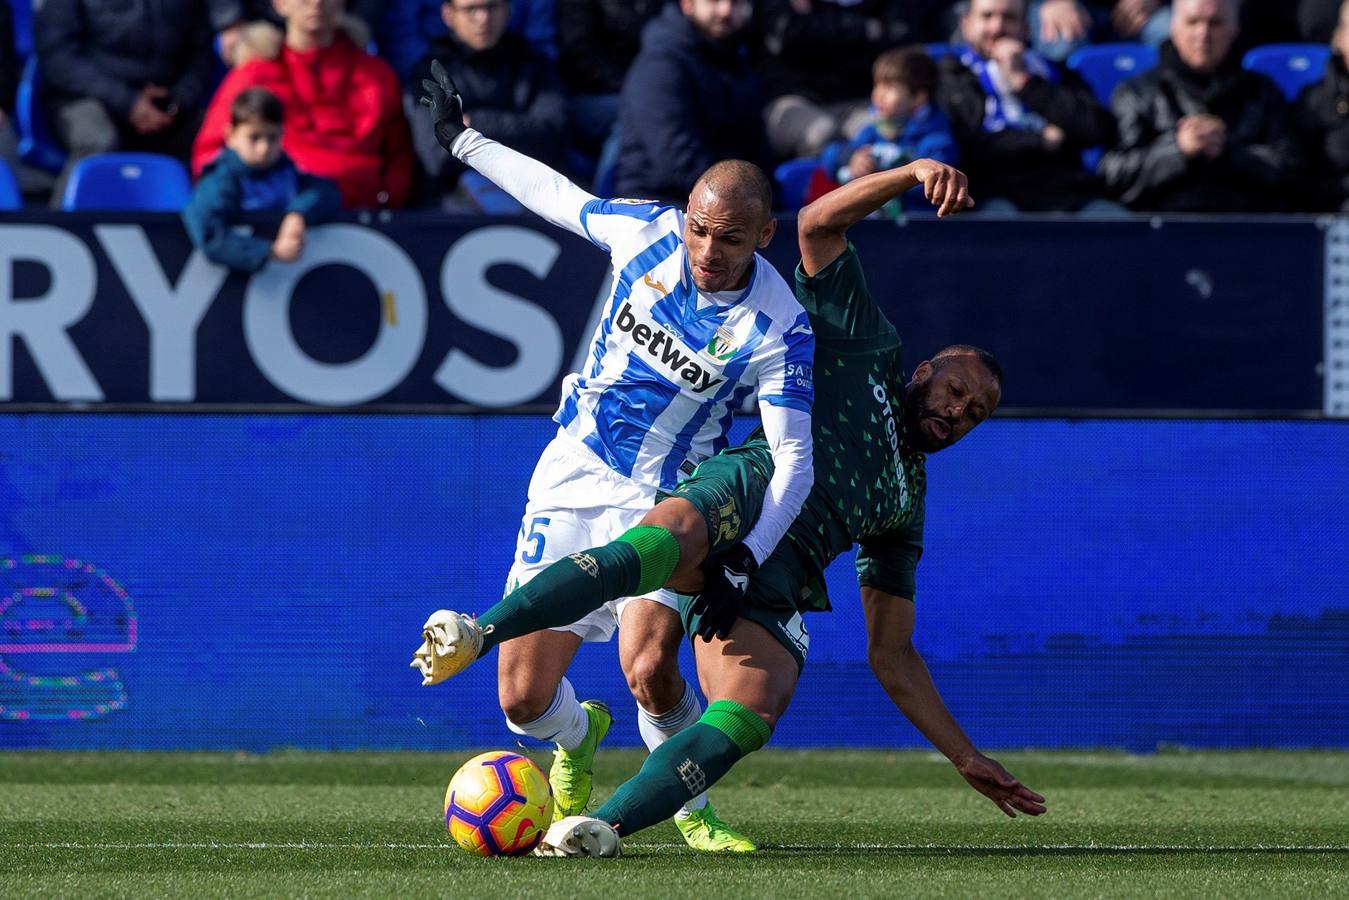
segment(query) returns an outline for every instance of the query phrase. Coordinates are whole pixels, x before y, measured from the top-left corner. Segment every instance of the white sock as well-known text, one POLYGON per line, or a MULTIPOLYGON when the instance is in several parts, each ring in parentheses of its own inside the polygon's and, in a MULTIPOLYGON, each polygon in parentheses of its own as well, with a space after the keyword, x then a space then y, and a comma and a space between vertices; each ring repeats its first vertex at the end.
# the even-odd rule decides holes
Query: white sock
MULTIPOLYGON (((683 729, 697 723, 702 713, 702 706, 693 687, 685 680, 683 697, 672 709, 660 715, 654 714, 639 706, 638 728, 650 752, 683 729)), ((706 793, 701 793, 686 803, 677 814, 675 818, 686 818, 691 812, 704 808, 708 802, 706 793)))
POLYGON ((507 719, 507 725, 512 732, 533 737, 540 740, 555 742, 565 750, 575 750, 585 738, 589 725, 588 716, 578 701, 573 687, 565 676, 561 681, 549 707, 541 716, 529 722, 521 724, 507 719))

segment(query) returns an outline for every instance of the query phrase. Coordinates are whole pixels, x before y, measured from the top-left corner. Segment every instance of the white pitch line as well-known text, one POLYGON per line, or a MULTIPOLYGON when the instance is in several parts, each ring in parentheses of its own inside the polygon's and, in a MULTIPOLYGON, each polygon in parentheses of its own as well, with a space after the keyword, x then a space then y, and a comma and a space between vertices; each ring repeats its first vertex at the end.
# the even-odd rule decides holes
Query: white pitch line
MULTIPOLYGON (((1254 845, 1230 846, 1142 844, 1096 844, 958 845, 905 843, 855 843, 851 844, 808 844, 766 845, 761 849, 799 852, 863 850, 872 851, 1047 851, 1154 852, 1194 853, 1291 852, 1349 852, 1349 845, 1254 845)), ((449 843, 359 843, 259 842, 152 842, 130 843, 106 842, 47 842, 0 844, 3 848, 21 850, 56 849, 85 850, 140 850, 151 849, 180 850, 447 850, 454 846, 449 843)), ((633 844, 633 850, 668 850, 686 848, 682 843, 633 844)))

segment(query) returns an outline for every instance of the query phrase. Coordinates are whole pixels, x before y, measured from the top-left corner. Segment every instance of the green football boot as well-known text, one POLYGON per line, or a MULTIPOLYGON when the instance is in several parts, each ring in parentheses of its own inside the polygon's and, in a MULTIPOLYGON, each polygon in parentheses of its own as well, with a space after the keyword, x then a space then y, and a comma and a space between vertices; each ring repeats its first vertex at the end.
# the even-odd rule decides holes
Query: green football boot
POLYGON ((589 721, 587 732, 580 745, 572 751, 556 748, 549 776, 555 800, 553 822, 567 817, 581 815, 589 802, 593 784, 592 774, 593 761, 596 749, 607 733, 612 723, 612 715, 604 703, 597 700, 588 700, 581 703, 589 721))
POLYGON ((740 853, 757 851, 757 847, 750 839, 735 831, 720 818, 710 803, 682 818, 676 816, 675 823, 688 845, 695 850, 710 852, 731 852, 740 853))

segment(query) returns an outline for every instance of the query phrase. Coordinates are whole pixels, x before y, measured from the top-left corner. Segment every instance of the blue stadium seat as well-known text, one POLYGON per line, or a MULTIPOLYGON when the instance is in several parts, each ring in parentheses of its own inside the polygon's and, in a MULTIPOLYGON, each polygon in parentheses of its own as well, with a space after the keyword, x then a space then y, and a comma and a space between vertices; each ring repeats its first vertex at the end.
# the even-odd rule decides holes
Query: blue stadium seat
POLYGON ((491 215, 524 215, 525 208, 512 196, 476 171, 468 170, 461 175, 460 183, 478 207, 481 212, 491 215))
POLYGON ((1134 43, 1106 43, 1082 47, 1072 53, 1067 62, 1068 67, 1078 72, 1089 85, 1100 102, 1108 107, 1112 91, 1120 83, 1148 71, 1158 64, 1158 51, 1149 45, 1134 43))
POLYGON ((803 205, 806 192, 813 174, 819 166, 818 158, 811 157, 799 159, 790 160, 779 165, 774 172, 774 177, 779 193, 779 204, 784 211, 795 211, 803 205))
POLYGON ((64 167, 68 154, 51 137, 40 99, 40 75, 38 71, 36 56, 30 56, 24 66, 16 97, 16 127, 19 135, 18 152, 21 159, 29 165, 51 172, 58 172, 64 167))
POLYGON ((14 52, 21 63, 34 53, 33 22, 33 11, 32 0, 8 0, 12 13, 12 23, 14 35, 14 52))
POLYGON ((956 46, 949 43, 935 42, 933 43, 928 43, 925 48, 930 57, 935 61, 939 61, 947 56, 955 56, 956 46))
POLYGON ((1330 47, 1318 44, 1273 44, 1252 48, 1243 58, 1243 68, 1269 76, 1278 84, 1288 100, 1293 100, 1307 86, 1321 79, 1330 56, 1330 47))
POLYGON ((17 210, 23 207, 22 197, 15 177, 9 166, 2 160, 0 160, 0 210, 17 210))
POLYGON ((172 157, 146 153, 106 153, 86 157, 77 163, 68 179, 62 201, 62 210, 158 211, 177 212, 187 203, 191 193, 190 177, 184 165, 172 157))

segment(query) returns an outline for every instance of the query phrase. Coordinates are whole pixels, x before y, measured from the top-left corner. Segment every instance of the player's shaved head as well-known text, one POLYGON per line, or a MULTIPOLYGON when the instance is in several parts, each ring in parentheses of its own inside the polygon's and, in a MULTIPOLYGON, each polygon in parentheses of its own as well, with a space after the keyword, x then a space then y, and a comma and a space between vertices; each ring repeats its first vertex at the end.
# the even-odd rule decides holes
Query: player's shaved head
POLYGON ((772 217, 772 188, 767 176, 757 165, 741 160, 728 160, 714 164, 696 181, 689 198, 683 237, 694 282, 700 291, 711 293, 744 288, 748 282, 756 250, 767 246, 775 230, 776 222, 772 217))
POLYGON ((1001 389, 1003 378, 1001 366, 994 356, 987 351, 975 346, 967 344, 953 344, 941 350, 931 358, 934 365, 941 364, 943 360, 949 360, 957 357, 971 356, 977 359, 988 371, 1001 389))
POLYGON ((752 204, 756 209, 762 223, 772 216, 772 185, 765 172, 758 166, 745 160, 731 159, 715 163, 700 176, 691 193, 691 201, 701 193, 707 192, 736 208, 744 208, 752 204))

